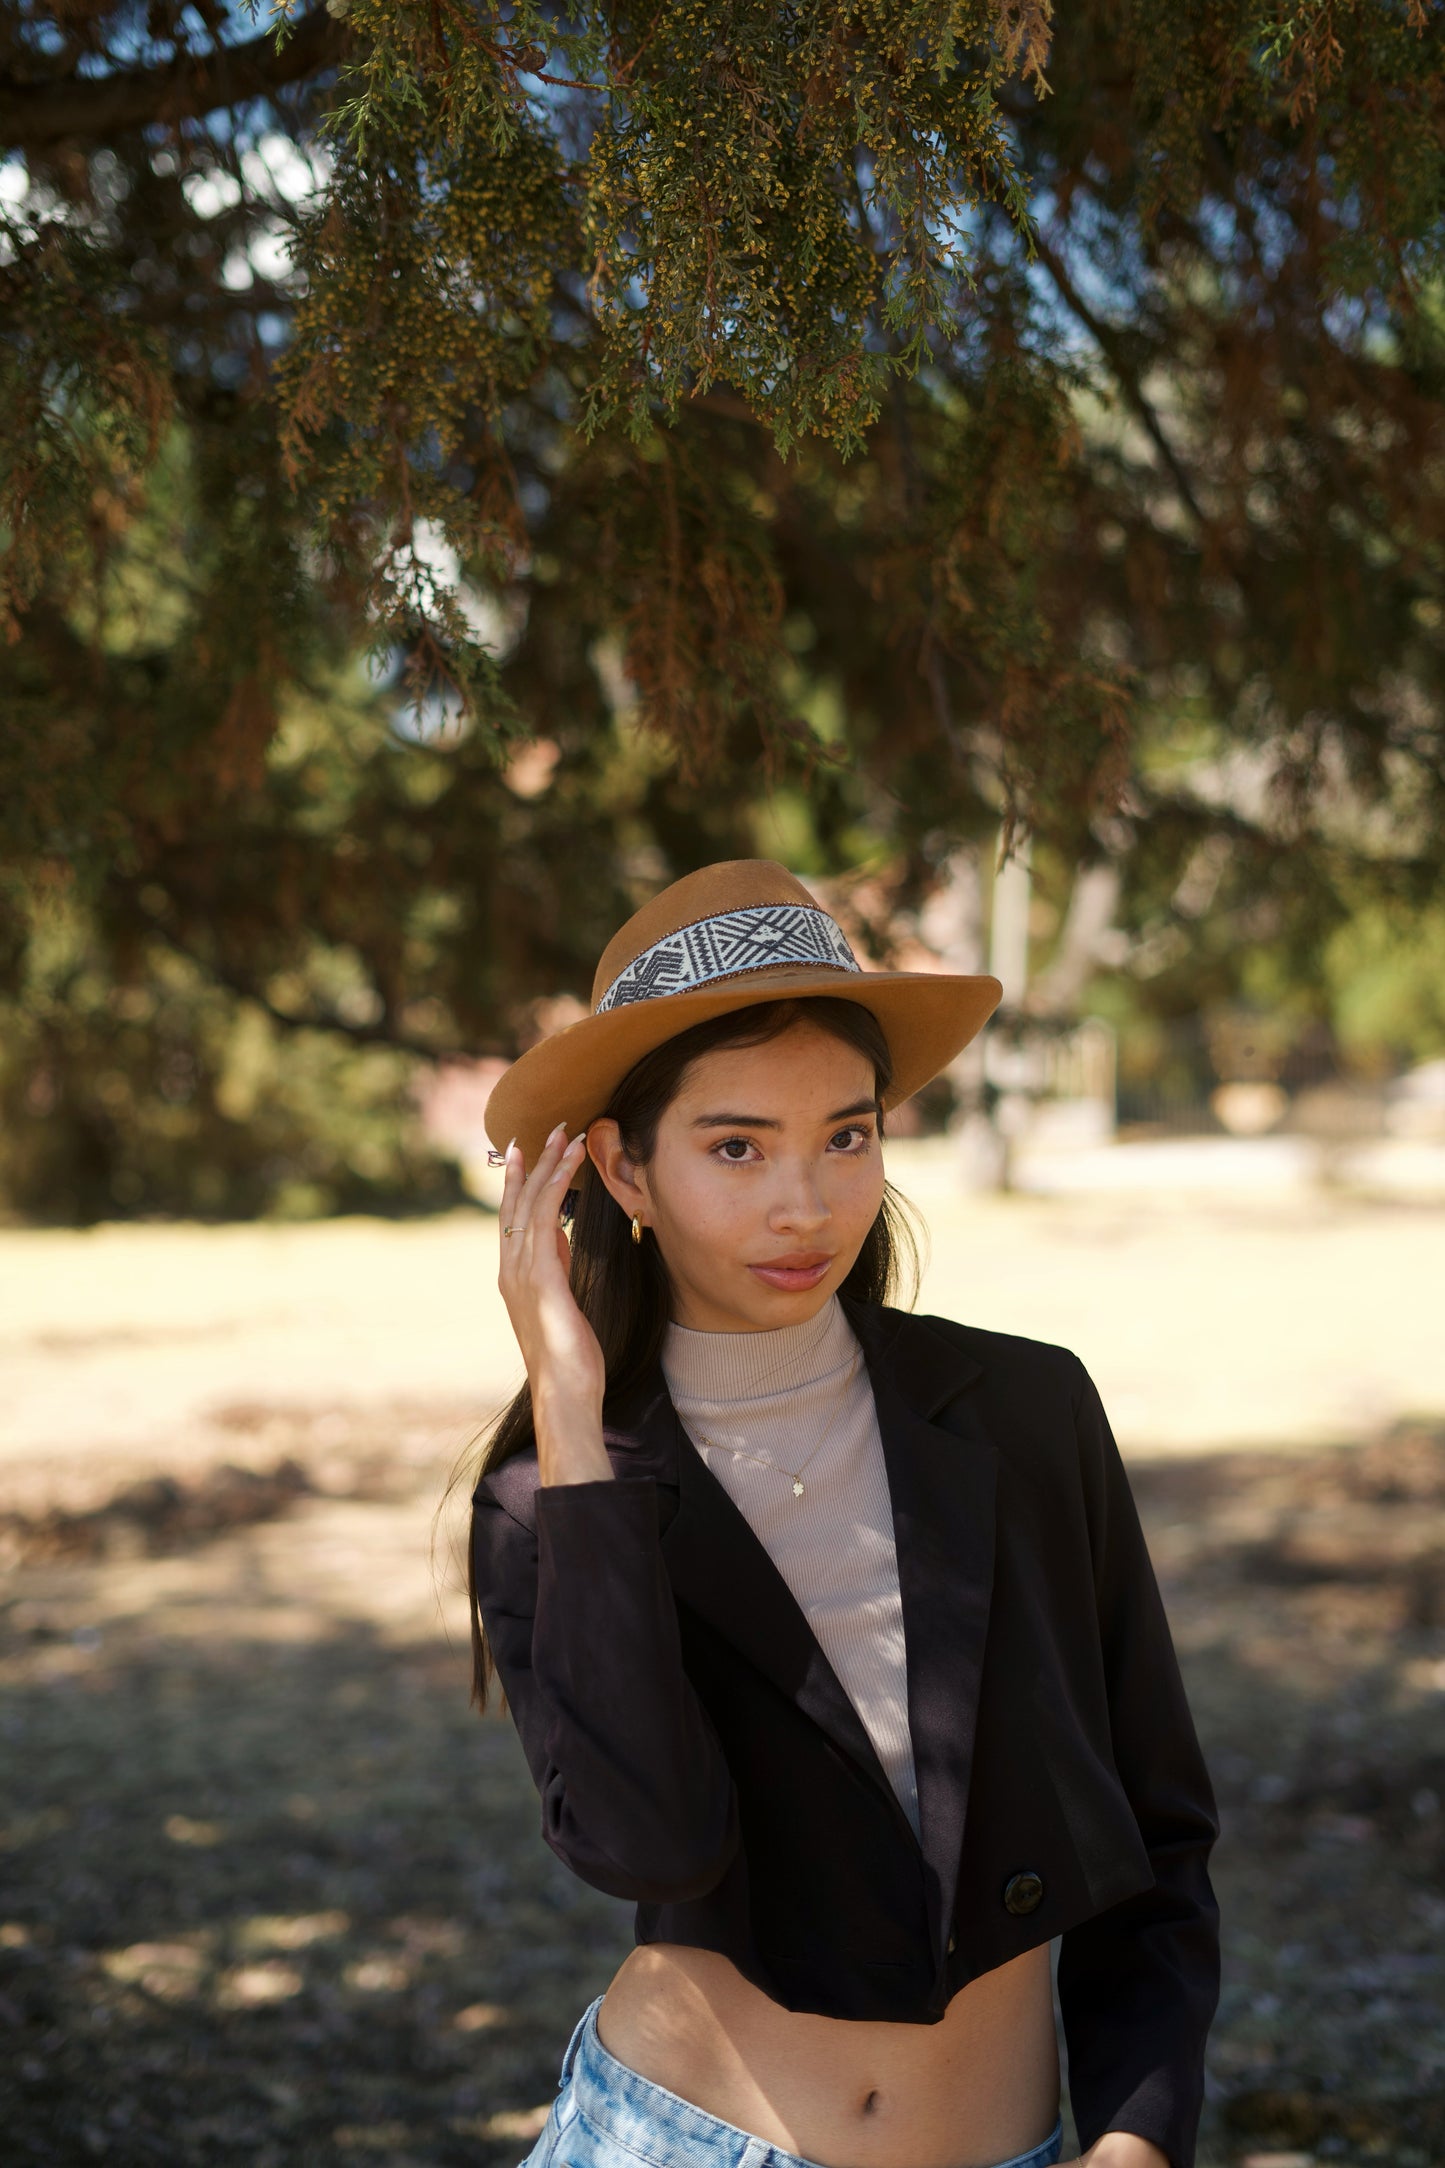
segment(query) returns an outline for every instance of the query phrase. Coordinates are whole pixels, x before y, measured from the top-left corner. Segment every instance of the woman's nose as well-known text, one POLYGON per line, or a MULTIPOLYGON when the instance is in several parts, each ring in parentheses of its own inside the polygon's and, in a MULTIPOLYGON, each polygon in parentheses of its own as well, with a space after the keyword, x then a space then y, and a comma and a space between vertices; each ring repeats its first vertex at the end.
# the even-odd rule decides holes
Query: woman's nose
POLYGON ((788 1231, 815 1230, 827 1221, 831 1215, 830 1209, 811 1170, 804 1168, 791 1169, 774 1199, 770 1217, 775 1228, 788 1231))

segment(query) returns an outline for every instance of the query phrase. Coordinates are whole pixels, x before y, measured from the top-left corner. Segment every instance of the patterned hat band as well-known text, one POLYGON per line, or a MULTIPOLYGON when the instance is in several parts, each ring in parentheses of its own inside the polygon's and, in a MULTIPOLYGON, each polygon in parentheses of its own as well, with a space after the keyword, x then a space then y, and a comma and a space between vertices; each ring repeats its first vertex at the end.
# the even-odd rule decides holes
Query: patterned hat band
POLYGON ((780 965, 804 965, 858 973, 862 970, 837 923, 821 908, 788 903, 748 907, 701 919, 670 933, 640 953, 613 981, 596 1004, 595 1015, 626 1005, 690 991, 720 979, 780 965))

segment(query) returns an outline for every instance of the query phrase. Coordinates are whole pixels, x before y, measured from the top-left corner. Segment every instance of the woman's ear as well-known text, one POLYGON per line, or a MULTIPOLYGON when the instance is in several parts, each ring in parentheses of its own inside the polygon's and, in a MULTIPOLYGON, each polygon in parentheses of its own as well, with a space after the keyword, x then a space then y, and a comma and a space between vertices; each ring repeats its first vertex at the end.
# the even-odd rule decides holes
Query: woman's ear
POLYGON ((644 1172, 628 1157, 623 1147, 618 1122, 609 1118, 599 1118, 589 1125, 587 1133, 587 1153, 601 1180, 628 1219, 638 1216, 647 1223, 649 1203, 644 1172))

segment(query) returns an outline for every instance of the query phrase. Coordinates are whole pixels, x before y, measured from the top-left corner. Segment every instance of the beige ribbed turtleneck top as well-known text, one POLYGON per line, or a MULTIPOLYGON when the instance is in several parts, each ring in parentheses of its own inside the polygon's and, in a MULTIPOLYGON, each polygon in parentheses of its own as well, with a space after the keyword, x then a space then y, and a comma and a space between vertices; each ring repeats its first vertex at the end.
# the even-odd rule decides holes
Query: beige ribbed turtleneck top
POLYGON ((807 1324, 751 1333, 713 1333, 669 1325, 661 1360, 677 1413, 702 1458, 745 1517, 807 1617, 811 1630, 855 1708, 916 1834, 919 1828, 916 1780, 908 1720, 905 1646, 890 1496, 873 1395, 861 1349, 836 1298, 807 1324), (795 1497, 789 1471, 803 1470, 804 1495, 795 1497))

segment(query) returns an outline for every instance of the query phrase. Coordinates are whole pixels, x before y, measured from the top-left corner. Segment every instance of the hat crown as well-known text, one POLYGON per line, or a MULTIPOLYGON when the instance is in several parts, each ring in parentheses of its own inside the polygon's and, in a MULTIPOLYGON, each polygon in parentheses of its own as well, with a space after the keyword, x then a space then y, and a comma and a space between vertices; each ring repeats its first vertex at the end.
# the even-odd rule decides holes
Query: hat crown
POLYGON ((592 985, 593 1013, 610 988, 641 956, 667 938, 700 921, 758 907, 789 905, 818 909, 814 898, 799 880, 778 863, 760 858, 718 862, 681 877, 647 902, 624 923, 603 951, 592 985))

